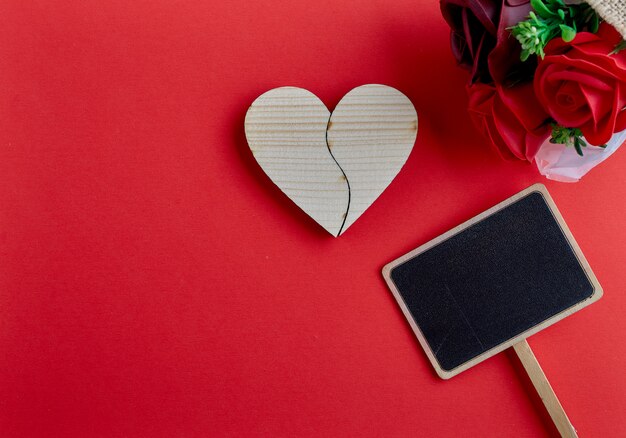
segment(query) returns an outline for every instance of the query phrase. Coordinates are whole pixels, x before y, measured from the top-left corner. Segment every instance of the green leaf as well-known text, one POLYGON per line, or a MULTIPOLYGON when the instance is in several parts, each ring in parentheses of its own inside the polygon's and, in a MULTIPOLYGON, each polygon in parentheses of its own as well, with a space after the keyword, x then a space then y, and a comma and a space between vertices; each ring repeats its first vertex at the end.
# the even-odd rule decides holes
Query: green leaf
POLYGON ((530 0, 531 5, 540 17, 547 19, 554 17, 556 14, 548 9, 548 7, 541 1, 543 0, 530 0))
POLYGON ((560 19, 564 21, 565 19, 565 13, 562 9, 558 9, 557 13, 560 18, 560 19))
POLYGON ((594 12, 592 16, 590 27, 590 31, 593 33, 597 33, 599 29, 600 19, 599 21, 599 16, 598 14, 594 12))
POLYGON ((623 50, 626 50, 626 40, 622 40, 615 48, 610 54, 610 55, 614 55, 619 53, 623 50))
POLYGON ((521 55, 520 58, 522 62, 525 62, 530 56, 530 52, 526 49, 525 49, 521 51, 521 55))
POLYGON ((580 143, 580 139, 577 137, 575 137, 574 142, 574 146, 576 151, 579 156, 583 156, 583 153, 582 148, 580 143))
POLYGON ((570 42, 576 37, 576 33, 577 33, 575 29, 569 26, 561 24, 559 26, 561 30, 561 34, 562 38, 565 42, 570 42))

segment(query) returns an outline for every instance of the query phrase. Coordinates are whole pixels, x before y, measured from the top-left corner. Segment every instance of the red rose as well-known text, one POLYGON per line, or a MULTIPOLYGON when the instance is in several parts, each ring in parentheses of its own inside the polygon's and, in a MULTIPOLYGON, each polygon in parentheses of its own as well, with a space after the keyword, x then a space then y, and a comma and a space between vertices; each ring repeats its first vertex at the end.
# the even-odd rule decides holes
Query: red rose
POLYGON ((569 128, 579 128, 590 144, 597 145, 606 144, 615 132, 626 130, 626 51, 611 55, 616 46, 621 40, 619 33, 611 26, 603 23, 597 34, 580 32, 572 42, 566 43, 560 38, 556 38, 549 42, 545 49, 546 57, 539 62, 534 81, 535 93, 542 105, 559 124, 569 128))
POLYGON ((468 87, 469 103, 469 113, 474 123, 478 128, 489 140, 503 158, 508 159, 518 158, 524 160, 532 161, 541 146, 550 135, 550 127, 547 122, 548 116, 534 97, 532 83, 528 82, 510 88, 499 85, 490 85, 478 83, 468 87))

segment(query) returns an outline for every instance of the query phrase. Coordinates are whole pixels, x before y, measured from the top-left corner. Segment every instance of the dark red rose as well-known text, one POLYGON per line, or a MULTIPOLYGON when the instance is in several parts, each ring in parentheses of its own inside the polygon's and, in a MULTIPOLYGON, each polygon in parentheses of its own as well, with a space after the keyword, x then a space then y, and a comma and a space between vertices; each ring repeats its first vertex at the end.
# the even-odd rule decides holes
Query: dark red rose
POLYGON ((606 144, 615 132, 626 130, 626 51, 610 54, 621 40, 620 34, 610 25, 603 23, 597 34, 580 31, 572 42, 566 43, 560 38, 556 38, 549 42, 545 49, 546 57, 539 62, 534 82, 535 93, 542 105, 559 124, 569 128, 579 128, 590 144, 597 145, 606 144))
POLYGON ((532 161, 543 143, 549 138, 551 129, 547 121, 549 117, 535 98, 533 92, 532 83, 526 82, 511 88, 500 85, 492 85, 477 83, 468 87, 469 103, 469 113, 475 125, 490 141, 502 158, 509 159, 515 158, 532 161))
POLYGON ((460 65, 470 69, 472 73, 470 83, 480 82, 489 83, 493 81, 501 82, 510 77, 512 72, 518 73, 514 79, 529 78, 534 67, 528 64, 522 65, 519 60, 520 48, 515 38, 510 37, 510 32, 506 29, 516 24, 527 16, 531 9, 529 0, 440 0, 442 15, 451 28, 451 46, 453 54, 460 65))
POLYGON ((490 82, 490 76, 488 70, 487 57, 496 45, 497 39, 497 32, 502 0, 441 0, 440 5, 443 16, 451 28, 451 46, 452 52, 459 64, 471 70, 471 81, 490 82))
POLYGON ((536 67, 536 60, 532 58, 523 63, 520 58, 521 52, 521 46, 508 29, 516 25, 527 18, 532 8, 530 4, 530 0, 503 0, 502 6, 497 34, 497 41, 496 46, 490 54, 488 58, 488 66, 492 79, 496 82, 500 83, 530 80, 536 67))

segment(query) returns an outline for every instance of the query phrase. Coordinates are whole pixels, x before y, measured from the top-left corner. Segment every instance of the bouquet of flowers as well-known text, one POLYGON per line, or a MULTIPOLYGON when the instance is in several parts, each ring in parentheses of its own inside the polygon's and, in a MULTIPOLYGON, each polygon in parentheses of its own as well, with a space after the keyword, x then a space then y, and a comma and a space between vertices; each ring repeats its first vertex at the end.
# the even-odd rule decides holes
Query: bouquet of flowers
POLYGON ((576 181, 609 156, 626 141, 626 3, 621 0, 481 0, 441 0, 441 10, 451 29, 451 49, 459 64, 470 70, 471 74, 466 88, 469 98, 469 113, 474 123, 503 158, 525 160, 535 163, 542 174, 549 178, 562 181, 576 181))

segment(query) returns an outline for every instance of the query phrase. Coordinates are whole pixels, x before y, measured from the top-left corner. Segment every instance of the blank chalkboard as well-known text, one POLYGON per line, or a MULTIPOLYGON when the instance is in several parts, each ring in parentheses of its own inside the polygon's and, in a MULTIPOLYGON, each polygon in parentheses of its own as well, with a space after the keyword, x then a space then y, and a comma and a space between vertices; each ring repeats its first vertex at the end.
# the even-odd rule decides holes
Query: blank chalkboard
POLYGON ((545 187, 538 184, 529 188, 393 262, 383 268, 383 274, 394 295, 440 377, 448 378, 503 350, 600 298, 603 291, 545 187))

